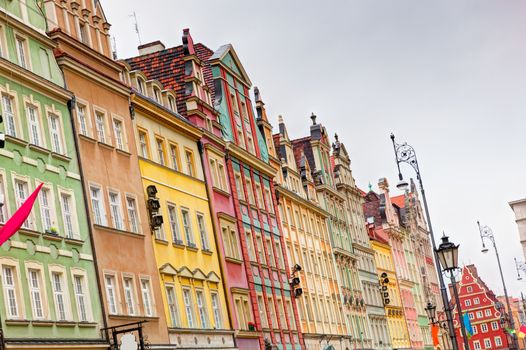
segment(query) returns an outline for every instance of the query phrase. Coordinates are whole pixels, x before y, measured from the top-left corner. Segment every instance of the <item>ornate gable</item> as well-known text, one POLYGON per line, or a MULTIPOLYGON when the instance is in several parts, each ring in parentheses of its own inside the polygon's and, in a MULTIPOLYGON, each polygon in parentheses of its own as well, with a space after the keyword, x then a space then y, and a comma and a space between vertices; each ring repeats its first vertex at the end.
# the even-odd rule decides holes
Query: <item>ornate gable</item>
POLYGON ((215 62, 219 62, 225 67, 240 78, 246 85, 250 87, 252 83, 238 57, 236 52, 231 44, 226 44, 217 49, 214 53, 209 59, 211 63, 215 62))

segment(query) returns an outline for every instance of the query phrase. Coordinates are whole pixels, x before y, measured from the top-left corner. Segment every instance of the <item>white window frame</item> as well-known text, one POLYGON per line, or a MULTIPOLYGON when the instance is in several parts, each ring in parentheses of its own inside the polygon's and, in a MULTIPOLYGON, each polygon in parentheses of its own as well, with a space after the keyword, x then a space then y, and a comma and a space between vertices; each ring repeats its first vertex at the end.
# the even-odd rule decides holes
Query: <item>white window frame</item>
POLYGON ((484 333, 488 332, 488 327, 486 323, 482 323, 481 326, 481 332, 484 333))
POLYGON ((139 127, 137 129, 137 140, 138 140, 137 144, 139 156, 144 158, 146 159, 150 159, 150 153, 149 136, 148 132, 144 129, 139 127), (144 135, 144 141, 143 143, 140 136, 144 135))
POLYGON ((496 336, 494 337, 495 345, 498 346, 502 346, 502 340, 500 336, 496 336))
POLYGON ((170 283, 165 283, 165 290, 168 310, 172 327, 180 327, 181 323, 178 305, 177 296, 176 292, 175 285, 170 283), (171 294, 171 293, 173 293, 173 299, 171 294))
POLYGON ((491 310, 492 309, 486 309, 485 312, 485 316, 490 317, 492 315, 491 310))
POLYGON ((11 93, 3 90, 1 94, 2 114, 4 118, 5 130, 6 135, 22 139, 23 138, 19 123, 20 119, 18 116, 19 112, 18 110, 17 97, 11 93), (9 111, 6 105, 5 101, 9 101, 9 111))
POLYGON ((25 262, 25 269, 31 305, 31 313, 34 320, 44 320, 49 319, 48 305, 46 291, 46 280, 44 276, 44 270, 42 265, 34 262, 25 262), (40 316, 38 310, 40 307, 40 316), (35 286, 35 280, 37 283, 35 286), (33 278, 36 277, 36 280, 33 278))
POLYGON ((210 293, 211 302, 213 315, 214 317, 214 324, 216 329, 221 329, 223 328, 223 324, 221 308, 221 303, 218 291, 214 290, 211 290, 210 293))
POLYGON ((489 338, 485 338, 484 341, 484 349, 491 349, 491 339, 489 338))
POLYGON ((195 288, 196 300, 196 305, 199 317, 199 321, 202 329, 210 328, 209 327, 208 310, 206 297, 205 296, 204 290, 199 288, 195 288))
POLYGON ((159 135, 155 135, 155 146, 157 158, 158 163, 163 166, 166 166, 166 149, 165 144, 166 146, 165 139, 159 135))
POLYGON ((185 286, 183 286, 182 289, 183 297, 183 301, 185 309, 186 319, 188 328, 196 328, 196 320, 193 300, 192 291, 191 287, 185 286))
POLYGON ((24 300, 21 289, 22 283, 21 285, 20 269, 18 261, 8 257, 0 258, 0 262, 2 278, 2 284, 4 296, 4 301, 7 314, 7 319, 21 319, 25 318, 25 309, 24 300), (12 285, 7 289, 6 281, 5 268, 9 268, 12 273, 11 279, 12 285), (16 315, 12 312, 8 302, 10 299, 14 299, 16 311, 16 315), (13 292, 11 298, 8 294, 9 290, 13 292))
POLYGON ((8 59, 9 55, 9 51, 7 43, 7 41, 5 33, 5 27, 4 25, 0 25, 0 57, 7 59, 8 59))
POLYGON ((196 247, 195 242, 193 234, 191 217, 190 213, 190 209, 185 207, 181 207, 180 209, 181 213, 181 218, 185 239, 186 241, 186 245, 193 247, 196 247), (184 219, 187 218, 187 220, 184 219))
POLYGON ((17 55, 18 65, 27 70, 32 70, 31 65, 31 60, 30 49, 28 43, 28 38, 15 31, 14 36, 15 34, 15 47, 17 55))
POLYGON ((172 242, 176 244, 184 244, 183 238, 181 235, 181 233, 179 225, 179 218, 177 206, 175 204, 171 202, 167 202, 166 210, 167 212, 167 217, 169 222, 170 228, 172 235, 172 242))
MULTIPOLYGON (((16 206, 15 207, 17 210, 24 203, 31 193, 32 189, 30 185, 30 179, 26 176, 19 175, 12 173, 13 189, 14 189, 16 206), (28 191, 23 195, 25 195, 25 198, 20 198, 17 183, 21 183, 25 184, 24 191, 28 191)), ((35 229, 34 220, 33 214, 30 214, 24 223, 23 222, 22 228, 33 230, 35 229)))
POLYGON ((210 251, 211 250, 210 243, 208 237, 208 232, 206 226, 206 221, 205 216, 204 214, 200 212, 196 212, 196 218, 200 235, 201 245, 202 250, 210 251))
MULTIPOLYGON (((93 312, 90 295, 90 291, 88 283, 88 276, 86 271, 82 269, 78 268, 72 268, 70 273, 70 277, 73 284, 73 289, 75 296, 75 303, 77 310, 77 317, 80 322, 93 322, 93 312), (75 277, 80 277, 83 289, 83 294, 82 294, 84 302, 86 317, 87 317, 86 321, 82 321, 81 316, 79 305, 79 299, 80 295, 76 289, 75 281, 75 277)), ((106 276, 106 272, 102 275, 106 276)))
POLYGON ((51 283, 51 288, 53 295, 53 301, 55 308, 55 319, 58 321, 72 321, 71 304, 69 298, 69 292, 68 288, 69 284, 66 268, 62 266, 58 265, 48 265, 49 275, 49 279, 51 283), (64 318, 59 317, 60 312, 59 301, 58 302, 59 296, 62 298, 64 318), (55 279, 55 275, 59 276, 61 284, 61 291, 58 290, 55 279))
POLYGON ((0 207, 0 223, 4 223, 8 220, 9 216, 9 205, 10 201, 8 197, 7 184, 7 179, 5 170, 1 169, 0 170, 0 197, 4 196, 3 197, 4 205, 0 207))
POLYGON ((106 297, 106 301, 108 308, 108 313, 111 315, 119 315, 119 295, 117 283, 117 278, 115 273, 111 272, 104 272, 104 281, 106 297), (111 284, 108 284, 108 281, 111 281, 111 284))
POLYGON ((114 189, 108 188, 108 201, 110 208, 110 215, 112 223, 112 228, 119 230, 125 230, 124 220, 122 206, 122 202, 121 195, 119 191, 114 189), (115 196, 116 200, 117 201, 113 202, 112 197, 115 196))
POLYGON ((42 231, 50 230, 53 228, 57 228, 56 221, 55 198, 53 189, 52 184, 48 183, 44 183, 38 197, 38 201, 40 209, 41 222, 42 226, 42 231), (49 223, 47 223, 46 217, 48 217, 49 223), (44 202, 46 199, 47 203, 44 202))
POLYGON ((30 143, 40 147, 45 147, 45 144, 42 131, 41 115, 39 106, 32 102, 26 101, 25 106, 26 118, 28 126, 28 139, 30 143), (34 121, 32 121, 30 115, 34 115, 34 121), (34 114, 33 114, 29 111, 34 111, 34 114))
POLYGON ((150 277, 142 276, 140 278, 140 282, 143 311, 145 316, 150 317, 155 316, 155 309, 154 305, 155 305, 153 297, 152 285, 150 277), (145 283, 146 281, 146 287, 145 283))
POLYGON ((172 142, 169 142, 169 153, 172 170, 179 171, 180 167, 180 162, 179 147, 176 143, 172 142))
POLYGON ((76 203, 73 191, 63 188, 59 188, 59 197, 61 208, 63 222, 64 228, 64 236, 68 238, 76 239, 80 239, 80 231, 78 226, 78 222, 76 207, 76 203), (64 201, 64 197, 69 198, 70 202, 68 203, 69 207, 69 214, 64 201), (68 231, 68 216, 71 226, 71 235, 68 231))
POLYGON ((140 234, 141 232, 141 226, 138 209, 137 199, 134 195, 127 193, 125 196, 126 203, 126 207, 128 223, 129 231, 133 233, 140 234), (134 205, 130 207, 130 199, 134 205))
POLYGON ((76 106, 75 111, 76 109, 76 114, 78 125, 78 133, 87 137, 91 137, 91 121, 89 104, 87 102, 81 101, 77 99, 76 106))
POLYGON ((129 315, 134 316, 138 315, 137 304, 137 296, 135 283, 135 279, 133 275, 125 273, 123 273, 122 278, 122 283, 127 313, 129 315), (129 285, 126 283, 129 282, 129 285))
POLYGON ((128 147, 127 148, 126 131, 124 121, 121 117, 116 116, 112 116, 112 121, 113 135, 115 139, 115 147, 120 150, 127 151, 128 147), (120 131, 119 131, 117 127, 120 123, 120 131))
POLYGON ((108 130, 107 121, 107 115, 106 111, 102 109, 95 106, 93 106, 94 112, 94 118, 96 137, 97 141, 106 144, 111 145, 107 130, 108 130), (103 117, 102 118, 102 125, 99 121, 99 116, 103 117))
POLYGON ((61 115, 55 112, 47 112, 48 123, 48 127, 50 136, 50 147, 52 151, 58 154, 65 154, 66 148, 64 145, 63 132, 62 120, 61 115), (52 128, 53 120, 55 121, 55 129, 52 128))
POLYGON ((90 197, 90 201, 92 213, 94 220, 93 219, 94 224, 102 226, 107 226, 106 207, 105 209, 104 192, 103 187, 99 185, 94 183, 90 183, 89 185, 90 197), (94 203, 95 199, 99 206, 99 214, 95 210, 94 203), (93 189, 98 190, 98 197, 94 199, 93 193, 93 189), (99 217, 99 219, 96 218, 99 217))
POLYGON ((494 330, 498 330, 499 328, 498 322, 496 321, 492 321, 491 324, 491 329, 494 330))

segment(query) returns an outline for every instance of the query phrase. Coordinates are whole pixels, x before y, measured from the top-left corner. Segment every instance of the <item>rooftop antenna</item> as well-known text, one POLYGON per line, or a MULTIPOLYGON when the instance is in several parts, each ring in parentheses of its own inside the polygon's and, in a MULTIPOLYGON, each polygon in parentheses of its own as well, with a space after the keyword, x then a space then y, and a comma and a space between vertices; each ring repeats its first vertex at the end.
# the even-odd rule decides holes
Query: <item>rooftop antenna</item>
POLYGON ((134 22, 133 24, 135 32, 136 32, 138 38, 139 44, 140 45, 142 44, 140 34, 137 18, 135 10, 129 17, 132 17, 134 22))
POLYGON ((111 42, 113 59, 116 60, 117 60, 117 54, 116 41, 115 36, 111 36, 111 42))

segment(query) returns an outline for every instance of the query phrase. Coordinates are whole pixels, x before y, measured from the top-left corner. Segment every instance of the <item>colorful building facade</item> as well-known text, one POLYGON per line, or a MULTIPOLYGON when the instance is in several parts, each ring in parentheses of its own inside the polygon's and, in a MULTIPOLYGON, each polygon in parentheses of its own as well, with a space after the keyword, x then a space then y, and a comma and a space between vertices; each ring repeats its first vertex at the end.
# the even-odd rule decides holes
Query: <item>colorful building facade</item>
MULTIPOLYGON (((480 277, 476 268, 473 264, 462 267, 462 274, 457 285, 462 312, 468 314, 473 330, 473 334, 469 339, 469 343, 470 349, 478 350, 481 349, 505 349, 510 347, 512 343, 512 339, 501 324, 500 319, 503 312, 505 312, 504 307, 498 300, 494 294, 480 277)), ((461 335, 458 312, 454 302, 452 301, 454 309, 453 316, 457 340, 459 348, 463 349, 463 339, 461 335)))
MULTIPOLYGON (((114 61, 110 45, 109 25, 99 1, 49 1, 43 1, 47 20, 48 34, 56 44, 55 55, 68 87, 75 95, 75 102, 72 106, 75 139, 77 144, 82 172, 84 189, 89 205, 89 218, 96 257, 100 289, 106 325, 112 327, 147 320, 142 325, 142 331, 151 345, 168 344, 168 334, 158 272, 155 259, 149 220, 147 215, 132 121, 130 113, 130 88, 125 78, 125 66, 114 61)), ((113 333, 104 332, 113 345, 113 333)))
MULTIPOLYGON (((337 277, 327 224, 328 213, 320 207, 309 160, 301 148, 293 148, 285 123, 280 115, 278 122, 279 133, 273 135, 273 148, 269 147, 270 156, 276 159, 276 188, 288 260, 291 265, 299 264, 302 269, 298 274, 303 294, 298 300, 298 307, 302 331, 307 349, 318 349, 331 345, 336 349, 345 349, 351 346, 341 302, 341 294, 337 277)), ((258 112, 260 119, 267 120, 263 107, 258 104, 258 112)), ((255 103, 262 103, 258 98, 255 103)))
POLYGON ((221 271, 210 209, 198 142, 202 136, 201 130, 176 113, 176 93, 154 80, 148 80, 142 72, 135 70, 130 72, 130 80, 134 90, 132 98, 135 133, 145 197, 149 196, 148 192, 154 187, 156 191, 154 197, 159 200, 160 208, 158 212, 163 218, 163 224, 153 229, 155 257, 160 276, 164 312, 168 323, 169 340, 179 348, 209 348, 213 349, 234 348, 235 343, 231 329, 226 303, 221 271))
POLYGON ((46 36, 46 20, 38 1, 4 1, 0 3, 0 99, 3 130, 6 136, 5 148, 0 149, 0 194, 3 200, 0 206, 0 224, 4 224, 39 185, 43 184, 32 212, 21 228, 10 240, 3 244, 0 259, 0 270, 3 293, 0 294, 1 348, 20 349, 90 349, 107 347, 99 331, 103 325, 94 259, 88 225, 85 216, 85 206, 79 166, 68 106, 74 96, 66 88, 62 75, 53 55, 55 43, 46 36))
POLYGON ((409 334, 404 314, 404 310, 402 302, 395 264, 395 259, 390 242, 398 235, 388 221, 388 215, 385 209, 389 198, 382 194, 378 194, 371 190, 365 195, 364 210, 364 214, 368 223, 368 231, 371 241, 371 245, 375 252, 375 256, 378 278, 381 283, 381 297, 383 301, 388 327, 390 339, 388 346, 394 349, 406 349, 410 348, 409 334))
POLYGON ((186 30, 182 46, 164 50, 164 46, 149 47, 150 54, 128 60, 133 67, 142 66, 146 75, 152 74, 153 62, 160 63, 160 70, 156 71, 156 78, 170 88, 164 81, 169 81, 177 92, 186 96, 178 102, 179 111, 197 125, 206 130, 203 145, 204 165, 209 191, 213 196, 213 210, 215 223, 221 233, 217 235, 222 254, 222 266, 226 279, 227 297, 239 348, 256 349, 274 345, 287 349, 301 348, 303 341, 299 328, 299 322, 294 298, 291 294, 289 283, 290 269, 284 249, 272 179, 276 170, 269 163, 267 146, 258 128, 249 94, 251 83, 232 46, 226 45, 213 52, 201 44, 195 44, 186 30))
POLYGON ((340 285, 342 292, 344 313, 352 346, 368 349, 373 347, 373 339, 368 317, 366 313, 366 305, 358 270, 358 257, 355 253, 352 246, 351 230, 347 207, 347 203, 345 195, 339 192, 335 183, 334 171, 331 161, 331 146, 326 129, 320 124, 316 122, 316 116, 312 114, 312 123, 309 136, 298 139, 292 141, 293 147, 303 151, 312 166, 311 171, 320 203, 322 208, 329 213, 328 227, 340 285))

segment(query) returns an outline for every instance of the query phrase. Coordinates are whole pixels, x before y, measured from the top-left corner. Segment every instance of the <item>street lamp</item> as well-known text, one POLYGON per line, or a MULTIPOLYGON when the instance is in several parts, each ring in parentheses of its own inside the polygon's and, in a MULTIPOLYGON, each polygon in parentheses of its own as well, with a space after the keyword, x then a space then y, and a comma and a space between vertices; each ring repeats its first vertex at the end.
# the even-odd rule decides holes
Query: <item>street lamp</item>
POLYGON ((425 310, 429 319, 431 322, 431 324, 435 324, 436 306, 434 305, 430 302, 428 302, 426 308, 425 306, 425 310))
POLYGON ((517 261, 516 257, 515 259, 514 257, 516 267, 517 275, 517 280, 522 280, 522 278, 520 274, 520 271, 522 271, 526 273, 526 263, 517 261))
MULTIPOLYGON (((500 259, 493 232, 491 228, 487 226, 482 226, 478 220, 476 225, 478 225, 481 239, 483 248, 481 253, 486 253, 488 250, 484 243, 484 238, 488 239, 493 245, 495 252, 498 264, 501 279, 502 283, 508 311, 508 315, 512 315, 506 286, 502 270, 500 259)), ((514 349, 519 349, 517 338, 514 332, 512 335, 514 349)), ((515 328, 513 317, 510 317, 510 325, 512 329, 516 329, 515 328)))
POLYGON ((390 137, 392 141, 398 170, 398 175, 399 181, 396 187, 405 191, 409 184, 403 178, 400 168, 400 163, 406 163, 412 166, 416 173, 419 184, 425 211, 427 223, 429 227, 429 232, 433 250, 440 287, 441 295, 447 322, 449 327, 449 331, 453 348, 453 350, 458 350, 458 346, 454 329, 453 320, 446 287, 443 276, 441 272, 440 265, 437 253, 434 235, 428 206, 425 192, 419 167, 416 155, 414 148, 406 143, 400 144, 396 143, 394 134, 391 133, 390 137))
POLYGON ((462 335, 463 340, 464 344, 464 350, 469 350, 469 344, 463 320, 463 316, 455 278, 454 271, 458 269, 458 249, 459 245, 449 242, 449 237, 444 234, 442 238, 441 237, 442 242, 436 250, 435 250, 439 258, 440 263, 444 271, 445 272, 449 272, 454 294, 462 335))

